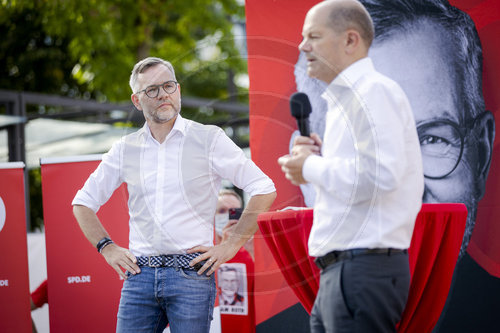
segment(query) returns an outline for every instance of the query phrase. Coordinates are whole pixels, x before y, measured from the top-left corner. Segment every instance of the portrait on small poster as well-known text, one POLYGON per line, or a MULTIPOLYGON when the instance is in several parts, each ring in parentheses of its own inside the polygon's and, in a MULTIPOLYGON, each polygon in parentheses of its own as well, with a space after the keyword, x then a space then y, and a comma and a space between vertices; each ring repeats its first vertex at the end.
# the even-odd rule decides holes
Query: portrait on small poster
POLYGON ((227 263, 220 266, 218 270, 218 290, 220 310, 221 314, 244 315, 248 315, 248 302, 246 266, 242 263, 227 263))

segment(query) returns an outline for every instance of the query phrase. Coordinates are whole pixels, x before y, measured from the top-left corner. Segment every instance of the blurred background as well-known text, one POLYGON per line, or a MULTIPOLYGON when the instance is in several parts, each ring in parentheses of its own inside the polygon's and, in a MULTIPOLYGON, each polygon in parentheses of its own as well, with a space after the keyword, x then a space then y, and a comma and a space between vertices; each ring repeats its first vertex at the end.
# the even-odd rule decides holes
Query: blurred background
MULTIPOLYGON (((0 162, 21 161, 26 164, 27 222, 29 255, 30 291, 34 290, 47 277, 39 158, 71 156, 86 154, 101 154, 108 151, 114 141, 144 124, 142 113, 136 110, 130 100, 129 76, 135 63, 148 56, 160 57, 170 61, 175 68, 177 79, 182 87, 182 113, 184 117, 206 124, 220 125, 232 139, 249 154, 248 101, 248 84, 244 0, 165 0, 0 0, 0 162)), ((32 313, 39 332, 48 332, 48 305, 32 313)))
POLYGON ((242 148, 248 147, 248 78, 246 64, 244 0, 168 0, 72 0, 68 1, 48 0, 0 0, 0 124, 0 162, 21 161, 26 163, 29 182, 29 231, 39 230, 43 228, 39 164, 39 157, 67 156, 105 153, 118 138, 144 124, 142 112, 135 110, 130 100, 129 75, 134 64, 145 57, 156 56, 171 61, 176 70, 176 76, 182 87, 183 116, 202 123, 216 124, 224 128, 229 136, 242 148))

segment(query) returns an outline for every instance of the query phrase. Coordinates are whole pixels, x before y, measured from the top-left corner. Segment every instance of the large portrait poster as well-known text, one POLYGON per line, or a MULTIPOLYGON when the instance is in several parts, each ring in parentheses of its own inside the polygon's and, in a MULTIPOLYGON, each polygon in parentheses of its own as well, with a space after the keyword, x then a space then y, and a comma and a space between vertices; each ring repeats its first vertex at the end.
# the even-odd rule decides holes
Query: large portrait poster
MULTIPOLYGON (((465 203, 469 212, 460 255, 455 271, 455 276, 441 320, 436 327, 436 331, 487 331, 497 323, 496 312, 500 305, 500 205, 496 202, 500 192, 500 139, 495 133, 500 105, 500 46, 497 41, 500 34, 500 2, 495 0, 361 0, 374 20, 376 36, 369 54, 373 61, 376 69, 398 82, 406 93, 412 106, 423 153, 425 180, 424 203, 459 202, 465 203)), ((246 1, 248 52, 248 66, 250 78, 250 121, 252 158, 276 183, 278 196, 274 207, 312 205, 315 196, 307 187, 299 188, 292 185, 286 180, 276 161, 281 156, 289 152, 289 146, 297 126, 289 111, 289 96, 296 91, 308 93, 313 109, 310 119, 312 131, 323 134, 326 105, 320 97, 324 85, 307 77, 303 60, 297 47, 301 40, 302 26, 307 10, 319 1, 313 0, 246 1)))

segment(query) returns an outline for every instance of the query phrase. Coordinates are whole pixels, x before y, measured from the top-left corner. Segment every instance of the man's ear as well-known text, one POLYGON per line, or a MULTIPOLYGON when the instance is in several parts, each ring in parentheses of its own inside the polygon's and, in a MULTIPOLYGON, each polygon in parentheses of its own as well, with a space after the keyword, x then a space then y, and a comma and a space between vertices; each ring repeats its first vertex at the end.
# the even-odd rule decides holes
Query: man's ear
POLYGON ((352 54, 356 51, 359 46, 360 43, 362 42, 361 37, 358 31, 351 29, 350 29, 346 31, 345 45, 345 49, 347 54, 352 54))
POLYGON ((477 118, 474 125, 474 136, 477 141, 477 153, 476 174, 476 188, 478 201, 484 196, 486 182, 488 175, 491 163, 493 149, 493 145, 495 133, 495 120, 492 113, 490 111, 486 111, 477 118))
POLYGON ((137 95, 136 94, 132 94, 131 96, 131 100, 136 108, 140 111, 142 111, 142 108, 139 102, 139 99, 137 95))

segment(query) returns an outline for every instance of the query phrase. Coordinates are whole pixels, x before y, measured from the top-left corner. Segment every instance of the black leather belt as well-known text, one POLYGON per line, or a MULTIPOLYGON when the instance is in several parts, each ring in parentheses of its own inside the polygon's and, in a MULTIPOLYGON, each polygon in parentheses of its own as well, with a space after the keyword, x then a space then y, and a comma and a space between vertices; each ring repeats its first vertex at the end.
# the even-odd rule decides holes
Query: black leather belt
POLYGON ((333 251, 321 257, 317 257, 315 260, 316 265, 321 269, 324 269, 330 265, 339 261, 350 259, 357 256, 367 255, 370 254, 387 255, 389 256, 393 254, 408 253, 406 249, 378 248, 373 249, 363 248, 358 249, 354 249, 341 251, 333 251))

